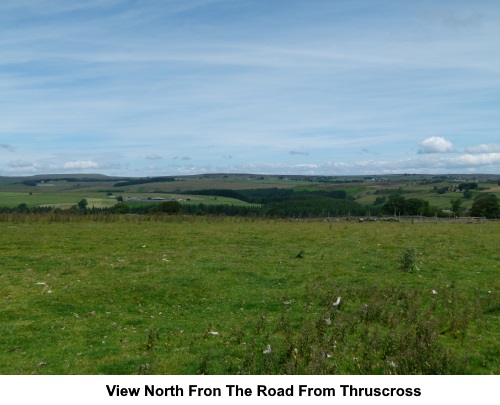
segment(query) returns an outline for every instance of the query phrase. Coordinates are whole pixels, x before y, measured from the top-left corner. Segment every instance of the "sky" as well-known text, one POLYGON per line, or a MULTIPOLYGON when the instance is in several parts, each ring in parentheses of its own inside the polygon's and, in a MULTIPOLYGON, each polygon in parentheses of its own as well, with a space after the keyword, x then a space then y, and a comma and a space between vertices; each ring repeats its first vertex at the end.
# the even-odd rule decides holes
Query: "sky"
POLYGON ((1 0, 0 5, 0 176, 12 176, 57 173, 97 173, 114 176, 148 176, 232 173, 319 175, 491 173, 500 175, 500 2, 496 0, 423 0, 417 1, 353 0, 1 0))

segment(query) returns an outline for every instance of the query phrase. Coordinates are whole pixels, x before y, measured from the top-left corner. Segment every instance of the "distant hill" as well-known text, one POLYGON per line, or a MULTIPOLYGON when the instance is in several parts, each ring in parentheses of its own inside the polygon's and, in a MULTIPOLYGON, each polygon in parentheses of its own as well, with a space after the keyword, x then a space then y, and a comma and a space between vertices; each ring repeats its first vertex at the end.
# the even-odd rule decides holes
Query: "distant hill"
POLYGON ((402 179, 429 178, 475 180, 483 181, 494 180, 498 180, 500 174, 429 174, 376 174, 354 175, 299 175, 275 174, 271 175, 265 174, 239 173, 214 173, 187 175, 137 176, 112 176, 91 173, 87 174, 83 173, 49 174, 43 174, 24 176, 0 176, 0 181, 7 181, 11 182, 29 180, 41 180, 48 179, 59 180, 67 178, 73 178, 82 180, 89 179, 94 179, 102 181, 120 181, 145 178, 152 179, 157 178, 174 177, 178 179, 192 179, 196 178, 203 179, 223 178, 260 179, 298 179, 302 180, 307 179, 318 181, 324 180, 337 181, 361 180, 363 181, 387 179, 393 180, 402 179))
POLYGON ((120 177, 108 176, 100 174, 39 174, 41 175, 21 176, 0 176, 0 184, 9 184, 21 182, 26 181, 37 181, 35 182, 43 181, 73 179, 76 181, 99 181, 108 182, 120 181, 125 180, 130 178, 126 177, 120 177))
POLYGON ((66 174, 44 174, 25 176, 0 176, 0 185, 4 185, 29 181, 37 182, 46 181, 55 181, 60 180, 86 182, 131 182, 131 184, 150 183, 154 183, 156 179, 160 182, 164 182, 168 178, 178 180, 207 180, 255 182, 262 181, 300 181, 326 183, 344 183, 398 181, 417 181, 434 180, 438 179, 444 181, 468 181, 495 182, 499 180, 500 174, 447 174, 443 175, 429 174, 390 174, 356 175, 276 175, 241 173, 213 173, 193 175, 169 176, 142 176, 138 177, 124 176, 110 176, 99 174, 79 174, 70 173, 66 174))

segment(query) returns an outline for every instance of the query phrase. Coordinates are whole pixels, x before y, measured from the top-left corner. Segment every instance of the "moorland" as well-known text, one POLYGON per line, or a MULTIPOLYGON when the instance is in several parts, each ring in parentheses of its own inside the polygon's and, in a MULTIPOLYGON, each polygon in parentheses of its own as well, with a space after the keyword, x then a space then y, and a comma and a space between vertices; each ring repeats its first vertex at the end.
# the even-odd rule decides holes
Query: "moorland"
POLYGON ((500 222, 490 219, 458 221, 481 195, 499 195, 498 176, 439 176, 407 176, 356 178, 314 178, 286 176, 214 175, 180 178, 127 179, 92 176, 54 176, 0 179, 0 286, 0 374, 499 374, 500 302, 498 296, 500 222), (398 197, 424 199, 435 210, 426 222, 423 213, 404 219, 404 213, 382 208, 398 197), (246 214, 221 212, 209 213, 207 207, 246 207, 246 214), (287 215, 281 210, 296 199, 298 209, 287 215), (321 200, 321 214, 310 210, 313 199, 321 200), (467 198, 459 184, 476 184, 467 198), (452 211, 451 200, 461 199, 460 212, 452 211), (356 214, 378 220, 360 221, 356 214), (114 207, 129 206, 122 215, 114 207), (383 203, 375 204, 378 197, 387 197, 383 203))

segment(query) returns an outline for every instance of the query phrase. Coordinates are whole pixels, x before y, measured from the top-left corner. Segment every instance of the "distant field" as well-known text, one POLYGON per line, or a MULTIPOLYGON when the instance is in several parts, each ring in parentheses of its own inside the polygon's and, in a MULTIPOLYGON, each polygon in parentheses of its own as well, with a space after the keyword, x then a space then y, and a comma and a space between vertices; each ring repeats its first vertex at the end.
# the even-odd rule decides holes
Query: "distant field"
POLYGON ((30 195, 29 193, 0 192, 0 206, 7 207, 15 207, 22 203, 26 204, 30 207, 39 206, 49 206, 63 208, 69 208, 74 205, 78 204, 81 199, 86 198, 89 203, 89 207, 108 207, 113 206, 117 201, 115 200, 107 198, 101 194, 93 197, 87 196, 87 193, 34 193, 30 195))
POLYGON ((174 181, 162 182, 155 182, 125 186, 113 187, 120 179, 86 175, 79 181, 63 180, 70 175, 52 175, 53 180, 45 179, 42 184, 40 176, 32 178, 37 179, 35 186, 25 184, 26 180, 22 178, 0 178, 0 207, 15 207, 23 203, 31 207, 42 205, 64 208, 70 207, 85 198, 93 203, 88 206, 103 207, 110 207, 117 201, 109 198, 108 193, 115 196, 132 197, 144 196, 182 199, 184 204, 186 198, 190 198, 190 203, 246 205, 245 202, 220 196, 197 196, 188 192, 194 190, 220 189, 237 191, 255 189, 285 188, 299 190, 343 190, 358 203, 371 207, 379 196, 388 198, 392 193, 398 192, 406 198, 416 198, 429 201, 430 205, 439 209, 450 209, 452 200, 457 198, 461 200, 463 208, 470 208, 476 196, 481 193, 494 193, 500 198, 499 176, 489 175, 466 175, 440 176, 437 180, 431 175, 397 175, 385 177, 379 176, 322 177, 306 176, 265 176, 246 174, 212 174, 195 176, 181 176, 174 181), (464 182, 474 182, 478 180, 479 191, 474 191, 471 199, 464 198, 462 192, 447 192, 440 195, 437 190, 446 187, 452 188, 464 182), (86 181, 85 177, 90 177, 92 181, 86 181))
MULTIPOLYGON (((217 196, 207 196, 185 195, 174 195, 171 197, 167 197, 164 201, 167 201, 171 200, 175 200, 183 204, 220 204, 241 205, 245 206, 254 205, 249 203, 239 200, 232 198, 217 196)), ((132 207, 135 206, 150 206, 158 204, 163 201, 126 201, 126 204, 132 207)))
POLYGON ((171 183, 150 183, 142 185, 129 186, 125 187, 128 192, 138 193, 155 192, 168 192, 172 193, 181 192, 189 192, 190 190, 209 189, 227 189, 238 190, 262 188, 291 188, 306 184, 311 184, 310 182, 298 181, 284 181, 270 180, 266 181, 248 180, 249 181, 235 180, 232 181, 223 179, 190 179, 171 183))
POLYGON ((500 374, 500 303, 499 299, 500 223, 467 224, 449 223, 358 223, 315 221, 291 221, 171 216, 74 216, 66 214, 40 216, 0 215, 0 374, 470 374, 500 374), (401 268, 400 257, 409 250, 412 260, 409 268, 401 268), (332 306, 339 296, 343 298, 340 308, 332 306))

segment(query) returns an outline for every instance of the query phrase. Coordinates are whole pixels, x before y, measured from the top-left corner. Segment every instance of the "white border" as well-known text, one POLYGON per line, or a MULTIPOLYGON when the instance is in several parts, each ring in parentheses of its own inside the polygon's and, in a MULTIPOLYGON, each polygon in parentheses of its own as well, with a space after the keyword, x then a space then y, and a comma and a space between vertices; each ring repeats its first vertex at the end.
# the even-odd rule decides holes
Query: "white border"
POLYGON ((500 382, 499 376, 156 376, 0 376, 0 399, 4 404, 17 403, 61 405, 98 404, 160 404, 181 404, 202 403, 207 405, 214 404, 260 404, 347 404, 435 404, 446 405, 455 401, 460 404, 469 404, 473 401, 480 401, 484 403, 494 403, 499 397, 497 388, 500 382), (418 388, 421 392, 421 396, 394 396, 390 397, 344 396, 342 385, 351 385, 356 388, 418 388), (165 396, 145 396, 145 385, 164 388, 179 386, 185 394, 181 397, 165 396), (293 386, 293 397, 269 397, 257 396, 257 385, 286 390, 293 386), (324 388, 335 388, 335 397, 315 396, 299 396, 299 385, 305 385, 309 388, 319 388, 318 393, 324 388), (188 392, 190 384, 205 388, 220 388, 222 397, 189 396, 188 392), (106 385, 118 385, 122 388, 140 388, 139 396, 109 396, 106 385), (229 396, 227 385, 238 385, 241 389, 249 388, 253 394, 249 396, 229 396))

